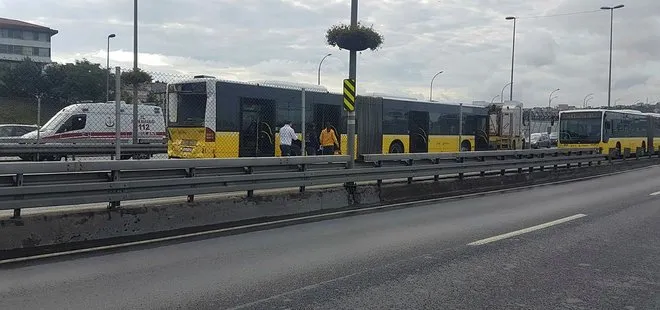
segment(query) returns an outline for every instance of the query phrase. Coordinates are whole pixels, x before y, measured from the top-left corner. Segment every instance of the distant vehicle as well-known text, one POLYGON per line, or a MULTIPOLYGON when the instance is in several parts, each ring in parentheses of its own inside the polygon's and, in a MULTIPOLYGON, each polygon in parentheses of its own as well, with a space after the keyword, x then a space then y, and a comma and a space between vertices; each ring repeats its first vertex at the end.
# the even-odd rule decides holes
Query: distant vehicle
POLYGON ((0 143, 9 143, 20 140, 23 135, 33 131, 39 128, 35 125, 19 124, 0 124, 0 143))
MULTIPOLYGON (((40 142, 45 143, 74 143, 115 144, 116 128, 115 105, 112 101, 108 103, 80 103, 67 106, 54 115, 47 123, 42 126, 39 136, 40 142)), ((138 105, 138 144, 148 144, 153 143, 164 144, 166 140, 165 119, 161 108, 153 105, 138 105)), ((120 105, 121 111, 121 144, 132 144, 133 130, 133 106, 123 103, 120 105)), ((22 139, 36 140, 38 131, 34 130, 22 136, 22 139)), ((62 158, 68 154, 62 154, 62 158)), ((51 160, 58 160, 57 157, 51 160)))
MULTIPOLYGON (((41 129, 40 137, 43 142, 72 142, 90 140, 112 143, 115 141, 116 129, 115 103, 80 103, 67 106, 54 115, 41 129)), ((164 143, 166 137, 164 115, 160 107, 148 105, 138 105, 138 143, 164 143)), ((132 143, 133 131, 133 105, 121 104, 121 133, 122 143, 132 143)), ((37 139, 37 130, 25 134, 22 138, 27 139, 37 139)))
POLYGON ((554 132, 550 133, 550 141, 552 146, 557 146, 558 142, 558 134, 557 132, 554 132))
POLYGON ((530 138, 531 140, 531 147, 534 148, 540 148, 544 147, 547 148, 551 147, 550 139, 549 134, 545 133, 532 133, 530 138))
POLYGON ((559 133, 558 148, 599 148, 606 152, 615 148, 622 154, 623 150, 629 149, 632 155, 639 147, 645 150, 652 144, 656 150, 660 144, 660 114, 648 113, 632 110, 587 109, 583 110, 562 111, 559 115, 559 133), (649 126, 654 123, 655 127, 649 126))

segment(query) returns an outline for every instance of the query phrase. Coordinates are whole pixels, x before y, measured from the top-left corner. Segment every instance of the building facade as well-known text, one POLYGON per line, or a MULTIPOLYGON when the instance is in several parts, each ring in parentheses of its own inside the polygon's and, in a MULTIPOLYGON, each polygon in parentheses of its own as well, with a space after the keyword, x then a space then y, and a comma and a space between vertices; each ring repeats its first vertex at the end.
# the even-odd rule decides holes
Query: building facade
POLYGON ((18 62, 28 58, 37 63, 51 63, 51 37, 58 33, 58 31, 50 28, 21 21, 3 18, 0 18, 0 62, 18 62))

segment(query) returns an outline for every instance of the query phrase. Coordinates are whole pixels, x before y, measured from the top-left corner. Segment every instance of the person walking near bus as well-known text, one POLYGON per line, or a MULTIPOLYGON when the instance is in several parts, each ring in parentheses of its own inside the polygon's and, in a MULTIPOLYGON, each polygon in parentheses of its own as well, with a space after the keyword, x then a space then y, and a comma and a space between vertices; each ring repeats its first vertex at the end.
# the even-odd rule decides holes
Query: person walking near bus
POLYGON ((280 130, 279 135, 280 133, 280 149, 283 156, 290 156, 291 154, 292 144, 294 140, 298 140, 295 130, 291 127, 292 121, 286 121, 284 125, 280 130))
POLYGON ((338 143, 335 131, 331 127, 330 123, 326 123, 325 129, 321 131, 320 138, 319 138, 322 149, 322 155, 334 155, 335 148, 339 148, 339 143, 338 143))

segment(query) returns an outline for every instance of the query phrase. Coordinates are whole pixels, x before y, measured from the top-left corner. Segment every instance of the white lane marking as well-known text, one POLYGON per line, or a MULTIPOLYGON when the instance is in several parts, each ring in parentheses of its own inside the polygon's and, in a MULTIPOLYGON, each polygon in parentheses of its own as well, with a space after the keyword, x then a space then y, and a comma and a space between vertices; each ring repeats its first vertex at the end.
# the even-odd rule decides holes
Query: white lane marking
POLYGON ((571 216, 549 222, 534 226, 511 232, 472 242, 467 245, 470 246, 482 245, 501 240, 509 238, 527 233, 546 228, 563 223, 587 216, 584 214, 577 214, 572 216, 571 216))
POLYGON ((654 192, 649 195, 651 196, 655 196, 660 195, 660 191, 656 191, 658 192, 654 192))
POLYGON ((142 245, 189 238, 226 232, 247 228, 265 226, 279 223, 294 222, 304 219, 321 218, 336 215, 352 213, 360 213, 373 210, 384 210, 395 207, 421 205, 474 197, 478 197, 503 193, 518 192, 523 190, 571 183, 590 180, 603 177, 628 173, 653 167, 660 167, 660 165, 652 165, 650 166, 596 175, 587 176, 573 179, 531 185, 520 187, 503 189, 445 197, 428 199, 424 200, 392 204, 365 208, 334 212, 333 213, 316 215, 262 223, 200 232, 174 236, 132 242, 67 251, 45 254, 1 260, 0 265, 12 263, 32 261, 33 260, 87 253, 99 251, 129 247, 138 245, 142 245))

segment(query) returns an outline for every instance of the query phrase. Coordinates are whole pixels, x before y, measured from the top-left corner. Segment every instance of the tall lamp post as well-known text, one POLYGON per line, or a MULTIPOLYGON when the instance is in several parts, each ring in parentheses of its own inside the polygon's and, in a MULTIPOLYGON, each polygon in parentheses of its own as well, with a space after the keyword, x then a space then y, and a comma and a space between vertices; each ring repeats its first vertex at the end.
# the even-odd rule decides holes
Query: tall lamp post
POLYGON ((510 88, 510 93, 509 100, 512 101, 513 99, 513 91, 514 71, 515 49, 516 26, 517 17, 512 16, 508 16, 505 20, 513 20, 513 25, 512 46, 511 67, 510 88))
POLYGON ((107 71, 106 82, 106 102, 109 102, 109 89, 110 69, 109 65, 110 51, 110 39, 116 37, 116 34, 112 33, 114 34, 109 34, 107 37, 107 62, 106 67, 107 71))
MULTIPOLYGON (((138 0, 134 0, 134 28, 133 57, 133 70, 134 74, 138 72, 138 0)), ((132 140, 133 144, 138 144, 138 90, 137 83, 133 83, 133 121, 132 140)))
POLYGON ((587 107, 587 103, 592 99, 594 98, 592 96, 595 94, 591 93, 587 95, 586 95, 584 99, 583 100, 583 108, 586 108, 587 107))
POLYGON ((436 77, 444 72, 442 71, 440 71, 436 73, 431 80, 430 88, 430 92, 429 101, 432 101, 433 91, 433 83, 436 77))
POLYGON ((549 104, 549 109, 551 106, 552 99, 556 98, 556 96, 554 97, 551 96, 556 92, 560 90, 559 88, 558 88, 554 90, 550 93, 548 102, 549 104))
POLYGON ((507 86, 511 85, 511 83, 506 83, 508 84, 505 84, 501 91, 500 100, 501 98, 501 103, 503 103, 504 99, 504 95, 503 93, 507 86))
POLYGON ((333 54, 329 53, 323 57, 319 64, 318 69, 318 85, 321 85, 321 66, 325 59, 333 54))
POLYGON ((610 10, 610 32, 609 55, 609 63, 608 86, 608 108, 612 107, 611 106, 611 101, 612 67, 612 58, 613 42, 612 44, 613 38, 613 13, 615 9, 623 8, 625 6, 622 4, 613 7, 609 7, 605 6, 601 7, 602 10, 610 10))

